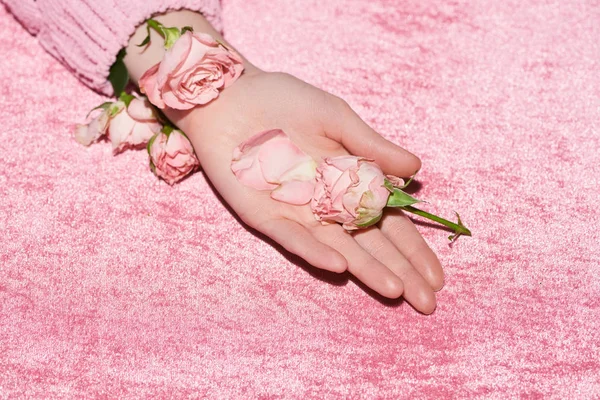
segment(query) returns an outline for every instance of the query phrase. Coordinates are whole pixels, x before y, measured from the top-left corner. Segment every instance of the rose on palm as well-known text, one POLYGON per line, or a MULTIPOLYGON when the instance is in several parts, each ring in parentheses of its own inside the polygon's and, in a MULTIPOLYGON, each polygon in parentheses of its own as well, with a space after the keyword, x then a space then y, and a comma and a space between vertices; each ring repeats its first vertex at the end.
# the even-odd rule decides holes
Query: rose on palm
POLYGON ((325 158, 317 169, 316 177, 317 181, 311 205, 312 210, 318 220, 324 222, 337 222, 342 224, 345 229, 352 230, 369 226, 378 222, 386 205, 391 192, 385 184, 386 177, 377 164, 365 158, 353 156, 339 156, 341 157, 325 158))
POLYGON ((454 240, 462 235, 472 236, 470 230, 465 227, 457 213, 458 222, 454 223, 412 206, 420 201, 402 190, 411 182, 412 178, 405 184, 402 178, 384 174, 380 167, 374 162, 363 157, 351 156, 326 157, 314 170, 315 163, 310 157, 294 144, 284 132, 279 129, 274 129, 254 135, 234 149, 231 166, 232 171, 240 183, 258 190, 270 190, 273 199, 295 205, 303 205, 310 202, 311 209, 316 219, 324 224, 339 223, 348 231, 365 228, 375 224, 380 220, 386 207, 395 207, 427 218, 453 229, 455 233, 448 238, 454 240))
POLYGON ((232 171, 241 183, 258 190, 271 190, 271 197, 276 200, 296 205, 302 205, 310 202, 314 188, 316 162, 293 143, 281 129, 274 129, 258 133, 234 149, 231 166, 232 171))
POLYGON ((210 35, 186 31, 177 40, 170 49, 166 51, 162 61, 151 68, 140 78, 139 84, 141 91, 147 95, 152 104, 162 109, 166 107, 183 110, 190 109, 197 105, 203 105, 218 97, 219 91, 226 88, 239 78, 244 68, 243 61, 239 55, 223 46, 210 35))

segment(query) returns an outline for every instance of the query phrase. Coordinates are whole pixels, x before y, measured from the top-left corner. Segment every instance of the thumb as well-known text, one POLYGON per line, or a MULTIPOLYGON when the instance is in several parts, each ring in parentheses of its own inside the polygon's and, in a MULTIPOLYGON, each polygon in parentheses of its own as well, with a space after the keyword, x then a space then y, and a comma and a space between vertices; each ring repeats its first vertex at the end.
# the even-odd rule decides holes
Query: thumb
POLYGON ((329 114, 324 122, 325 133, 327 137, 340 143, 352 154, 372 159, 380 166, 385 173, 402 177, 413 176, 421 167, 421 160, 410 152, 384 138, 374 130, 359 117, 346 102, 340 99, 335 106, 335 111, 329 114))

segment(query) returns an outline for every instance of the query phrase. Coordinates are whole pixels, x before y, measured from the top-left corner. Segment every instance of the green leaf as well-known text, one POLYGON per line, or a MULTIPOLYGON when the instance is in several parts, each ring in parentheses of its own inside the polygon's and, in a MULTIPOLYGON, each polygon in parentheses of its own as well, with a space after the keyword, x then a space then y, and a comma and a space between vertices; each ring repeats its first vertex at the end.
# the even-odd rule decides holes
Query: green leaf
POLYGON ((89 117, 92 112, 99 109, 108 110, 109 108, 113 103, 114 102, 105 102, 94 108, 86 115, 86 119, 89 117))
POLYGON ((126 54, 126 50, 124 47, 118 54, 115 63, 110 67, 108 79, 113 87, 114 94, 116 95, 123 92, 129 80, 129 75, 123 60, 126 54))
POLYGON ((387 203, 387 207, 402 207, 409 206, 421 202, 421 201, 413 197, 408 194, 397 188, 393 188, 393 193, 389 197, 387 203))
POLYGON ((138 47, 143 47, 149 44, 150 42, 150 28, 148 25, 147 30, 147 35, 144 39, 140 44, 136 45, 138 47))
POLYGON ((135 97, 135 96, 125 93, 127 92, 122 92, 119 96, 119 100, 125 103, 126 107, 128 107, 131 102, 135 97))

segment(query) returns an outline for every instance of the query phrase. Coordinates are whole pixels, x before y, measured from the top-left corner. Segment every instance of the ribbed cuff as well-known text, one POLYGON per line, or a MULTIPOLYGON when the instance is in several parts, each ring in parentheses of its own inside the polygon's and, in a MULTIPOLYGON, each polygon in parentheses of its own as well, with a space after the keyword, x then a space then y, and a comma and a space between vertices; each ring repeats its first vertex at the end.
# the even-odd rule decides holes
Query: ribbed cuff
POLYGON ((14 16, 31 34, 35 35, 38 33, 41 21, 36 1, 34 0, 0 0, 0 3, 4 4, 7 8, 14 16))
POLYGON ((119 51, 127 45, 129 39, 139 25, 155 14, 184 9, 201 12, 218 31, 222 30, 219 0, 106 0, 102 1, 92 0, 37 0, 37 10, 42 19, 39 25, 38 37, 42 46, 75 73, 79 79, 93 89, 107 95, 113 95, 113 90, 107 79, 110 68, 114 62, 119 51))

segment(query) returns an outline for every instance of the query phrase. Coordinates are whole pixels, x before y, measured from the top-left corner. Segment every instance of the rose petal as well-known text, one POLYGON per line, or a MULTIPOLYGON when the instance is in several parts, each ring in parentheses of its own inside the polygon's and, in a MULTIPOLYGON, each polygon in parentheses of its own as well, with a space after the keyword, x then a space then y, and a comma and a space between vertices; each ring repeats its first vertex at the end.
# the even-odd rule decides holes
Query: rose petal
POLYGON ((132 118, 138 121, 148 121, 152 122, 156 121, 156 116, 155 118, 154 112, 147 99, 134 98, 132 100, 127 108, 127 111, 132 118))
POLYGON ((288 170, 280 177, 280 181, 285 182, 285 181, 296 180, 305 181, 314 180, 315 177, 317 164, 310 156, 306 155, 306 158, 301 162, 294 166, 288 170))
POLYGON ((157 133, 161 130, 160 124, 156 123, 151 123, 138 122, 134 126, 129 136, 126 140, 130 145, 135 146, 148 143, 149 140, 157 133))
POLYGON ((157 84, 157 74, 160 64, 160 63, 155 65, 146 71, 142 76, 139 81, 139 86, 142 93, 146 94, 150 102, 154 105, 160 109, 164 109, 165 105, 162 99, 161 94, 159 88, 157 84))
POLYGON ((258 157, 261 149, 264 144, 277 139, 286 137, 285 133, 277 129, 260 132, 242 143, 234 149, 231 168, 238 180, 243 184, 258 190, 273 190, 278 185, 267 182, 264 177, 258 157))
POLYGON ((258 155, 258 157, 265 180, 271 183, 282 183, 281 177, 288 171, 292 169, 296 166, 310 159, 306 154, 290 141, 288 137, 270 141, 263 145, 258 155))
POLYGON ((200 40, 198 35, 193 34, 186 32, 186 34, 190 34, 190 45, 189 52, 186 57, 184 61, 177 69, 176 73, 180 73, 188 70, 191 68, 193 68, 199 64, 201 64, 207 53, 216 48, 206 44, 204 41, 200 40))
POLYGON ((358 168, 358 162, 365 159, 361 157, 351 156, 339 156, 337 157, 329 158, 327 163, 342 171, 346 170, 350 168, 358 168))
POLYGON ((288 181, 281 184, 281 185, 271 192, 271 198, 293 205, 303 205, 310 202, 314 191, 315 181, 288 181))
POLYGON ((112 144, 113 150, 117 150, 121 145, 126 143, 127 138, 130 134, 133 129, 136 122, 129 116, 127 112, 121 111, 115 116, 111 119, 108 130, 110 139, 112 144))
POLYGON ((192 46, 192 32, 187 31, 175 42, 171 48, 166 51, 161 62, 157 72, 157 85, 159 88, 165 85, 166 82, 175 71, 179 70, 189 56, 192 46))

